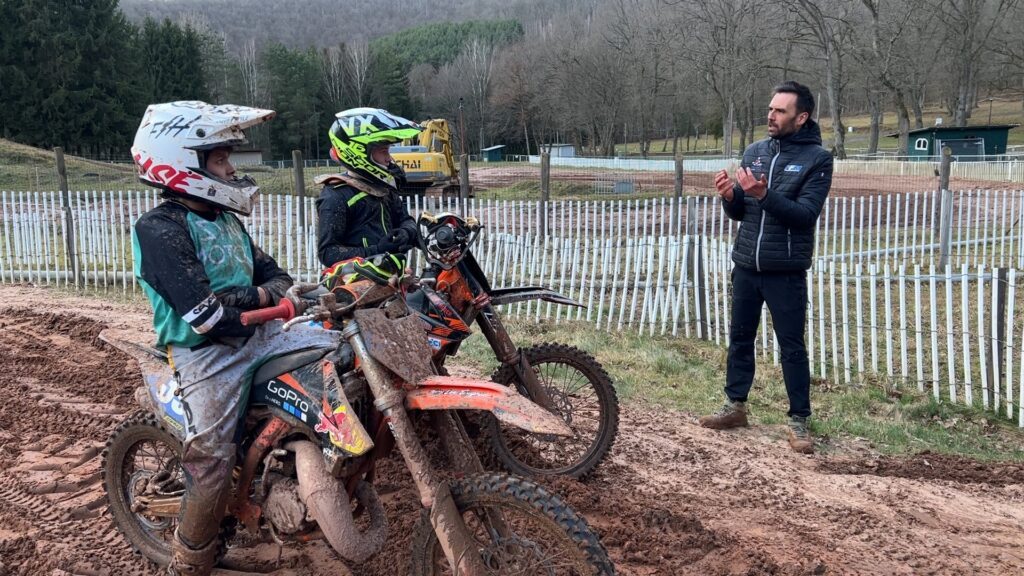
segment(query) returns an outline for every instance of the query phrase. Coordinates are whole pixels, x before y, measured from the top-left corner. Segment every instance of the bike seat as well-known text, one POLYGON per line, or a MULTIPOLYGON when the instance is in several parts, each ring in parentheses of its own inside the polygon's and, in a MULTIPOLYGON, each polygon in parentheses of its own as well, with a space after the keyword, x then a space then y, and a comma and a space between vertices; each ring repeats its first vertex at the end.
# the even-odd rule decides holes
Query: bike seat
POLYGON ((312 363, 326 356, 333 349, 327 348, 316 348, 297 351, 277 357, 265 363, 258 368, 253 378, 253 383, 256 384, 268 381, 273 378, 289 372, 293 370, 312 363))

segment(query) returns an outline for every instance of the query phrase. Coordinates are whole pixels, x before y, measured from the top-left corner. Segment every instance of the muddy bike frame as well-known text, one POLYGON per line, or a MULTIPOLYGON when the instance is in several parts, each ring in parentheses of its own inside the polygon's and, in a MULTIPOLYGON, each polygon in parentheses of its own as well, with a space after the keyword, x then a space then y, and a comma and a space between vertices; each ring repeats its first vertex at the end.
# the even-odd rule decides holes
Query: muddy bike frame
MULTIPOLYGON (((435 277, 435 291, 444 294, 449 302, 460 314, 467 325, 476 322, 501 364, 511 367, 533 401, 548 410, 554 412, 554 404, 526 357, 512 340, 495 306, 536 299, 582 308, 583 304, 542 286, 524 286, 493 290, 471 251, 467 249, 462 259, 452 269, 444 270, 436 264, 431 264, 428 275, 435 277)), ((438 362, 443 363, 444 355, 455 352, 454 344, 449 344, 450 349, 443 349, 438 362)))
MULTIPOLYGON (((379 309, 353 309, 356 303, 339 309, 333 294, 325 294, 312 314, 289 318, 286 326, 308 320, 345 320, 340 334, 352 347, 374 399, 374 407, 382 416, 413 477, 423 507, 429 511, 429 519, 448 562, 456 574, 483 576, 487 573, 475 544, 455 503, 448 485, 432 466, 428 455, 416 432, 407 410, 412 409, 441 411, 435 420, 446 451, 463 473, 483 472, 483 468, 462 427, 451 415, 451 409, 481 409, 491 411, 501 418, 529 430, 571 436, 571 430, 558 418, 510 390, 487 381, 433 375, 425 342, 417 318, 409 313, 398 322, 387 319, 385 312, 379 309), (414 352, 417 348, 424 350, 421 357, 414 352)), ((487 513, 487 520, 493 533, 506 534, 508 529, 498 514, 487 513)), ((286 318, 295 315, 295 297, 280 305, 286 318)), ((248 319, 278 317, 267 309, 249 313, 248 319)), ((318 285, 301 285, 293 288, 293 296, 316 289, 318 285)))

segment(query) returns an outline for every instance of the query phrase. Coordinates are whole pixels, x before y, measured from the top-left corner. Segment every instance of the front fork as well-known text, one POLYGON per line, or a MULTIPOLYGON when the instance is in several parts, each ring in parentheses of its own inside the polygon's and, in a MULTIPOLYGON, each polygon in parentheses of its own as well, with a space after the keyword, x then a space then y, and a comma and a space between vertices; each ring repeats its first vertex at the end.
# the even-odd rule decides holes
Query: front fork
POLYGON ((471 311, 472 317, 467 322, 475 320, 501 363, 512 367, 515 372, 519 382, 524 386, 532 401, 554 414, 558 414, 550 396, 530 364, 525 354, 515 345, 504 326, 499 315, 490 302, 489 298, 485 295, 473 301, 471 311))
POLYGON ((352 319, 341 333, 350 344, 361 363, 361 367, 375 399, 375 406, 386 420, 398 447, 411 473, 423 506, 429 510, 430 520, 447 559, 455 574, 470 576, 483 576, 486 572, 474 540, 454 502, 448 484, 441 479, 430 464, 428 455, 417 435, 404 406, 404 395, 400 389, 393 386, 388 372, 369 353, 356 321, 352 319))

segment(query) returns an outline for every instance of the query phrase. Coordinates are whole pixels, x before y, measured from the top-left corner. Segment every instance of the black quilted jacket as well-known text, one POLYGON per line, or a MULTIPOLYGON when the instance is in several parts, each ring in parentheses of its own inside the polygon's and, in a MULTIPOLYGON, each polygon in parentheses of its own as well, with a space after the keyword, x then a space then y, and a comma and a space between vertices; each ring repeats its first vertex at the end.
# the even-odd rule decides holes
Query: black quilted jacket
POLYGON ((831 185, 833 165, 832 157, 821 145, 820 129, 813 120, 808 120, 798 132, 781 139, 770 138, 753 143, 744 152, 742 166, 751 170, 755 178, 767 177, 769 191, 761 201, 746 196, 738 184, 734 186, 734 196, 731 202, 723 201, 723 209, 730 218, 741 222, 732 253, 733 263, 744 268, 765 272, 807 270, 810 266, 813 253, 815 226, 831 185))

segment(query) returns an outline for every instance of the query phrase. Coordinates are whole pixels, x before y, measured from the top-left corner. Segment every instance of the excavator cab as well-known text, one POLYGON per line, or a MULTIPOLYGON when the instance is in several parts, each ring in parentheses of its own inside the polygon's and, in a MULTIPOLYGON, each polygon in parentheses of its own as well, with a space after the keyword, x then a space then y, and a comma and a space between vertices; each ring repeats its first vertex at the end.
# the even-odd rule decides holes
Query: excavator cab
MULTIPOLYGON (((430 119, 420 123, 423 129, 416 138, 404 141, 401 145, 393 145, 390 150, 392 157, 404 169, 406 180, 405 186, 399 191, 403 194, 453 196, 459 196, 459 171, 454 158, 451 135, 447 119, 430 119)), ((473 196, 471 188, 469 196, 473 196)))

